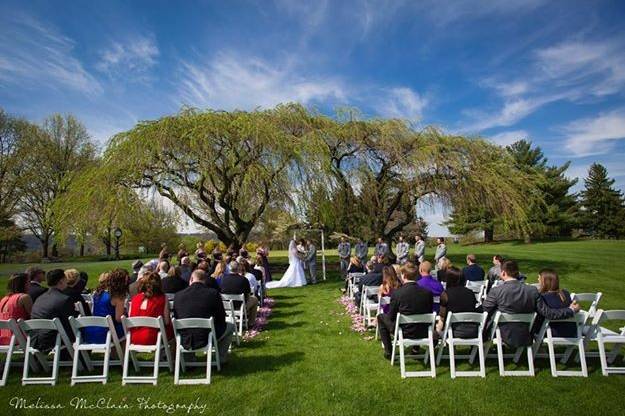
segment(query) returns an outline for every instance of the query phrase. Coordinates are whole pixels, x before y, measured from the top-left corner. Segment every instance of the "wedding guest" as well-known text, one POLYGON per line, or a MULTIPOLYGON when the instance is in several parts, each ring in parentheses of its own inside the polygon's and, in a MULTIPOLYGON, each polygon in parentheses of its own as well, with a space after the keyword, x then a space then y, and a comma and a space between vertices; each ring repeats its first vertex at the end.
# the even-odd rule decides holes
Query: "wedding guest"
POLYGON ((410 246, 406 241, 405 243, 403 236, 399 236, 398 242, 396 247, 397 255, 397 263, 401 265, 403 265, 408 259, 410 246))
POLYGON ((375 254, 378 258, 379 262, 381 262, 381 259, 387 257, 389 254, 389 249, 388 245, 382 238, 378 238, 378 241, 375 246, 375 254))
MULTIPOLYGON (((164 293, 161 284, 161 279, 157 272, 150 272, 139 279, 139 293, 131 299, 129 317, 162 317, 165 325, 167 338, 169 341, 173 340, 173 330, 171 324, 169 306, 167 298, 164 293)), ((138 327, 130 329, 132 343, 139 345, 155 345, 158 329, 145 327, 138 327)))
POLYGON ((167 276, 161 280, 162 286, 164 293, 176 293, 184 289, 188 286, 188 282, 183 279, 182 280, 181 269, 180 265, 175 267, 171 267, 167 276))
POLYGON ((349 266, 347 270, 347 273, 364 273, 365 271, 364 265, 362 263, 359 257, 355 256, 352 256, 350 260, 349 266))
POLYGON ((46 276, 45 272, 41 269, 33 266, 34 267, 29 267, 26 271, 29 281, 29 286, 28 293, 34 303, 39 296, 49 290, 41 285, 46 276))
POLYGON ((472 281, 474 282, 479 281, 483 281, 485 277, 485 272, 483 268, 477 264, 476 256, 473 254, 469 254, 466 258, 467 266, 463 268, 462 274, 465 281, 472 281))
POLYGON ((87 316, 91 315, 91 310, 89 306, 83 297, 82 292, 84 288, 84 281, 80 277, 80 272, 75 269, 69 269, 64 272, 66 279, 67 283, 67 287, 63 291, 63 293, 69 296, 74 304, 78 302, 81 304, 87 316))
POLYGON ((216 267, 212 275, 207 278, 206 281, 207 286, 215 288, 214 286, 215 284, 219 287, 221 287, 221 282, 223 278, 224 274, 225 276, 226 265, 224 261, 221 261, 216 264, 216 267), (210 282, 209 279, 212 279, 215 283, 210 282))
POLYGON ((170 265, 168 261, 161 261, 158 266, 157 270, 160 277, 162 279, 166 278, 168 275, 170 267, 170 265))
MULTIPOLYGON (((393 349, 392 338, 398 313, 405 315, 409 315, 431 313, 433 309, 433 298, 431 292, 417 285, 415 281, 419 272, 413 263, 407 263, 401 268, 402 279, 404 283, 392 293, 389 311, 387 314, 381 314, 377 316, 380 336, 384 347, 384 355, 386 359, 390 358, 393 349)), ((422 338, 427 336, 427 325, 419 324, 407 324, 402 326, 403 333, 405 338, 422 338)))
POLYGON ((364 265, 366 261, 368 253, 368 247, 366 242, 362 241, 362 239, 358 239, 354 249, 355 251, 355 256, 359 258, 360 262, 360 263, 364 265))
POLYGON ((369 261, 366 266, 367 274, 361 277, 357 286, 358 289, 354 296, 354 301, 357 306, 360 305, 363 288, 363 286, 381 286, 383 279, 383 272, 378 273, 375 269, 375 265, 369 261))
MULTIPOLYGON (((0 301, 0 319, 3 320, 15 319, 16 321, 20 319, 25 320, 30 319, 33 303, 28 293, 30 283, 28 273, 18 273, 10 276, 7 283, 7 293, 0 301)), ((8 345, 12 335, 10 329, 2 329, 0 332, 0 345, 8 345)))
POLYGON ((272 279, 268 260, 269 250, 268 246, 264 243, 262 243, 257 249, 257 253, 262 259, 263 263, 263 267, 265 271, 265 283, 270 282, 272 279))
POLYGON ((437 274, 437 280, 440 282, 446 282, 447 280, 447 270, 452 267, 452 263, 450 259, 446 257, 442 257, 444 258, 441 258, 438 265, 437 274))
MULTIPOLYGON (((118 338, 124 337, 124 332, 121 320, 125 313, 125 303, 128 293, 128 285, 129 277, 126 270, 119 268, 109 273, 101 273, 98 285, 93 295, 93 316, 111 316, 118 338)), ((88 327, 83 329, 83 333, 87 343, 101 344, 105 342, 108 329, 100 327, 88 327)))
MULTIPOLYGON (((49 288, 45 293, 41 294, 33 304, 31 315, 31 319, 51 319, 58 318, 71 341, 75 339, 73 331, 69 323, 69 316, 78 316, 71 298, 63 292, 67 286, 67 281, 63 269, 53 269, 48 272, 46 276, 47 284, 49 288)), ((55 343, 57 331, 51 330, 35 330, 31 337, 33 346, 38 349, 44 351, 48 351, 52 349, 55 343)))
POLYGON ((130 275, 129 284, 135 283, 139 275, 139 272, 144 265, 144 264, 141 260, 137 260, 132 263, 131 267, 133 271, 134 272, 130 275))
POLYGON ((259 283, 255 275, 251 273, 252 267, 244 258, 241 257, 236 261, 241 265, 244 276, 248 281, 250 286, 251 292, 253 295, 258 296, 259 283))
MULTIPOLYGON (((448 312, 458 313, 465 312, 481 312, 481 306, 476 308, 476 301, 474 292, 470 289, 464 286, 462 274, 461 270, 455 267, 449 267, 446 274, 447 280, 447 285, 444 292, 440 296, 440 310, 439 315, 441 319, 437 322, 437 332, 442 333, 448 312)), ((471 323, 457 323, 452 326, 454 337, 463 338, 473 338, 477 337, 477 333, 478 325, 471 323)))
POLYGON ((445 240, 443 237, 439 237, 436 241, 437 241, 437 248, 435 254, 435 264, 439 265, 438 264, 440 259, 444 257, 446 257, 447 251, 446 245, 445 244, 445 240))
MULTIPOLYGON (((547 319, 556 320, 570 318, 579 310, 579 305, 575 303, 571 304, 568 308, 556 309, 551 308, 547 305, 534 286, 525 284, 518 280, 519 270, 517 263, 509 259, 501 264, 501 279, 503 283, 491 289, 491 290, 482 304, 483 309, 491 314, 500 311, 506 313, 531 313, 536 312, 547 319)), ((503 340, 508 346, 515 348, 528 346, 532 344, 533 340, 530 334, 530 329, 527 324, 516 322, 499 324, 503 340)))
MULTIPOLYGON (((572 301, 571 297, 568 291, 560 288, 560 284, 558 274, 552 269, 545 268, 541 270, 538 277, 539 287, 539 291, 543 300, 547 306, 553 309, 560 309, 567 308, 571 305, 572 301)), ((565 322, 555 323, 550 324, 553 337, 559 337, 572 338, 577 336, 577 325, 573 322, 565 322)), ((539 328, 543 320, 542 317, 538 317, 535 327, 539 328)))
MULTIPOLYGON (((189 287, 175 294, 173 306, 175 319, 196 318, 213 318, 221 364, 227 362, 228 352, 235 329, 234 324, 226 322, 226 315, 221 297, 218 292, 205 284, 206 274, 203 270, 196 270, 192 273, 189 287)), ((181 329, 181 341, 184 348, 189 349, 199 349, 207 344, 208 336, 208 329, 181 329)))
POLYGON ((415 257, 418 263, 422 263, 424 261, 425 257, 425 243, 423 240, 422 236, 418 235, 416 236, 415 251, 415 257))
POLYGON ((193 270, 193 266, 192 266, 190 256, 186 256, 181 259, 181 263, 180 267, 181 277, 184 281, 188 283, 190 281, 190 277, 193 270))
POLYGON ((347 274, 347 270, 349 265, 349 261, 351 253, 351 245, 347 241, 345 237, 341 237, 341 239, 337 249, 340 260, 340 270, 342 275, 344 276, 347 274))
POLYGON ((167 261, 169 264, 170 255, 169 251, 167 247, 167 244, 163 243, 161 246, 161 251, 160 251, 158 260, 161 261, 167 261))
POLYGON ((495 281, 500 279, 501 269, 501 264, 503 261, 503 257, 500 255, 494 255, 492 261, 493 265, 489 270, 487 274, 487 278, 488 278, 490 284, 491 284, 495 281))
MULTIPOLYGON (((249 322, 251 323, 255 322, 257 312, 257 308, 259 303, 257 298, 251 294, 252 292, 249 281, 242 275, 242 269, 237 261, 232 261, 229 266, 230 270, 229 274, 224 275, 221 281, 221 290, 223 294, 243 294, 245 298, 245 303, 249 322)), ((234 305, 236 309, 239 305, 234 305)))
MULTIPOLYGON (((432 277, 431 272, 432 265, 429 261, 425 261, 419 265, 419 271, 420 277, 416 284, 432 293, 433 297, 439 297, 444 290, 442 285, 439 281, 432 277)), ((440 304, 434 301, 433 308, 433 312, 438 312, 440 304)))
POLYGON ((254 269, 255 270, 259 271, 261 274, 261 279, 259 279, 263 282, 266 282, 266 271, 263 265, 263 263, 262 256, 258 255, 257 255, 255 260, 255 264, 254 269))
POLYGON ((206 253, 203 246, 202 242, 198 242, 196 246, 196 248, 195 255, 198 260, 198 263, 203 260, 206 259, 206 253))
MULTIPOLYGON (((378 293, 380 298, 385 297, 390 297, 397 288, 401 287, 401 283, 396 271, 395 267, 388 266, 384 268, 382 276, 383 276, 383 280, 378 293)), ((382 305, 382 313, 388 313, 390 308, 390 304, 385 304, 387 305, 382 305)))
POLYGON ((189 256, 189 254, 185 247, 184 243, 180 243, 178 247, 177 257, 179 265, 182 265, 182 259, 189 256))

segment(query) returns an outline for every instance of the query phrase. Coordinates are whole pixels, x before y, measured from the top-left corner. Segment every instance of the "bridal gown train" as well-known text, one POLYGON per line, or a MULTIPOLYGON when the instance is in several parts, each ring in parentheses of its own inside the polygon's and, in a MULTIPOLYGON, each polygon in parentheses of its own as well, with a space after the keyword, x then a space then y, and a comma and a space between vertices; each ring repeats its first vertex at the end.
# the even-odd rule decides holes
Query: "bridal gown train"
POLYGON ((289 245, 289 266, 282 278, 278 281, 272 281, 267 283, 266 286, 269 289, 273 288, 292 287, 299 287, 307 284, 302 262, 297 255, 297 251, 295 241, 291 241, 289 245))

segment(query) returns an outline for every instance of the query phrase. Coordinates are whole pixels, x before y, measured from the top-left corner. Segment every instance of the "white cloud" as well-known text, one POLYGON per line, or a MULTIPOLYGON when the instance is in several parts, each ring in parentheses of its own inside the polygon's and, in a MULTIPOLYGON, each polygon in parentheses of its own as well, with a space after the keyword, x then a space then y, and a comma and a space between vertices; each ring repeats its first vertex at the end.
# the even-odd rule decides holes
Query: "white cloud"
POLYGON ((228 110, 233 109, 252 109, 260 106, 265 108, 272 107, 279 103, 295 101, 305 104, 343 99, 345 95, 345 87, 341 81, 327 77, 317 78, 299 74, 298 67, 290 61, 276 62, 272 64, 264 60, 230 53, 218 53, 211 59, 198 63, 182 62, 179 88, 175 100, 182 104, 228 110))
POLYGON ((593 118, 586 118, 574 121, 570 123, 562 128, 566 136, 566 148, 577 156, 586 156, 606 153, 610 150, 614 141, 618 140, 625 139, 625 109, 620 109, 607 113, 601 114, 593 118))
POLYGON ((495 127, 501 127, 512 126, 533 112, 547 101, 543 99, 510 98, 505 100, 503 106, 499 111, 492 113, 474 110, 463 111, 474 120, 465 126, 462 130, 470 132, 480 132, 495 127))
POLYGON ((25 89, 32 89, 44 87, 57 89, 66 88, 88 94, 96 94, 102 91, 100 83, 84 68, 82 63, 74 56, 74 41, 61 33, 56 28, 44 24, 29 16, 23 15, 5 16, 0 25, 0 84, 16 84, 25 89))
POLYGON ((533 11, 548 1, 544 0, 508 0, 504 1, 498 0, 460 0, 444 2, 435 0, 418 3, 424 13, 436 24, 442 26, 464 20, 473 20, 486 17, 491 17, 512 15, 516 15, 533 11))
POLYGON ((108 47, 100 52, 100 60, 96 66, 98 70, 106 73, 112 77, 127 76, 129 75, 138 78, 142 78, 147 70, 148 70, 156 64, 159 53, 159 49, 153 36, 133 36, 122 42, 116 41, 112 41, 108 47))
POLYGON ((498 145, 503 146, 507 146, 512 144, 520 140, 527 139, 529 136, 528 132, 524 130, 514 130, 512 131, 506 131, 490 136, 488 139, 498 145))
POLYGON ((421 119, 423 109, 427 104, 427 99, 421 96, 408 87, 395 87, 381 90, 379 96, 379 101, 375 103, 375 108, 378 114, 385 117, 393 118, 397 118, 414 121, 421 119))

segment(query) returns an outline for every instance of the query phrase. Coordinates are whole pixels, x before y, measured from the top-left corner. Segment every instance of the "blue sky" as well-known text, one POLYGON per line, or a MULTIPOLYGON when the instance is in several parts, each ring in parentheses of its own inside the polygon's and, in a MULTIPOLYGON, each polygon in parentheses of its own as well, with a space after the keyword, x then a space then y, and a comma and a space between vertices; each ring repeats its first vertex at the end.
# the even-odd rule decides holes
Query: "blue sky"
MULTIPOLYGON (((298 101, 328 113, 343 105, 357 106, 367 116, 402 117, 422 126, 434 124, 450 132, 483 136, 503 145, 525 137, 540 145, 553 163, 572 162, 569 175, 583 177, 593 160, 605 164, 621 189, 625 188, 625 1, 476 0, 436 1, 202 1, 198 2, 130 1, 0 1, 0 106, 9 112, 38 122, 53 112, 73 113, 85 123, 93 137, 103 144, 112 134, 132 127, 138 121, 176 112, 183 105, 221 109, 269 107, 281 102, 298 101)), ((423 212, 431 223, 439 222, 442 212, 423 212)), ((434 223, 433 233, 441 230, 434 223)))

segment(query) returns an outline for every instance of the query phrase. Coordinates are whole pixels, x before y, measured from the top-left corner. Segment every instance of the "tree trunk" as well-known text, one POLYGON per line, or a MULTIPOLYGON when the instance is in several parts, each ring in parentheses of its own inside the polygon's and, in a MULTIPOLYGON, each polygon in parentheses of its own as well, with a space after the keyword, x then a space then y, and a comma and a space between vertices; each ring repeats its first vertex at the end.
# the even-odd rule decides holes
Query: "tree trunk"
POLYGON ((84 255, 85 247, 84 243, 80 243, 79 254, 80 257, 83 257, 84 255))
POLYGON ((56 241, 52 246, 52 257, 58 257, 58 247, 56 241))
POLYGON ((494 238, 494 231, 493 227, 489 227, 489 228, 484 229, 484 241, 485 243, 489 243, 493 242, 494 238))
POLYGON ((42 258, 48 258, 49 238, 48 234, 47 236, 46 234, 41 241, 42 247, 42 258))

